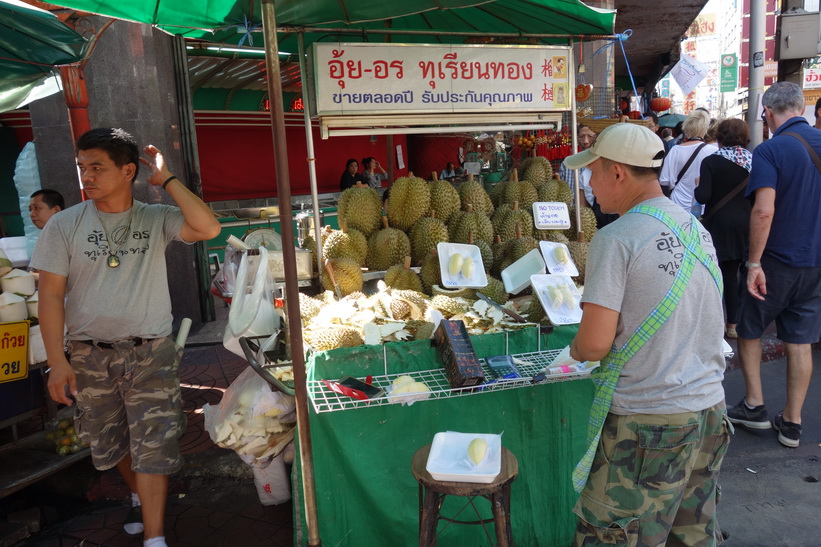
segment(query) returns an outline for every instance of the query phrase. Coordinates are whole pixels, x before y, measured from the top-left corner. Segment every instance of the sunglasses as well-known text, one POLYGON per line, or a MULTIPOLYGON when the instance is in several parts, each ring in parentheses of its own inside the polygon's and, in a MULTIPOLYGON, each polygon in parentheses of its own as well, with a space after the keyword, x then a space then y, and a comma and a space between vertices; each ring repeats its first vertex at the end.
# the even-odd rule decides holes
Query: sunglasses
POLYGON ((761 120, 765 123, 767 123, 766 116, 766 107, 763 107, 761 115, 761 120))

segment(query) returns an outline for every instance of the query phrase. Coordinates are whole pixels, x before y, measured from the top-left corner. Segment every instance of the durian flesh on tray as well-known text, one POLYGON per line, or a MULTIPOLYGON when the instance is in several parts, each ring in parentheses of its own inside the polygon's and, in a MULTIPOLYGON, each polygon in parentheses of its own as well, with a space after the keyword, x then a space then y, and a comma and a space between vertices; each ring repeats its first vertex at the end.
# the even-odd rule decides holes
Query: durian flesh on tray
MULTIPOLYGON (((330 290, 315 298, 300 293, 300 313, 304 328, 304 339, 313 350, 320 351, 363 345, 378 345, 386 342, 428 339, 432 337, 435 327, 441 319, 463 320, 470 334, 483 334, 518 329, 534 325, 511 322, 502 311, 482 301, 476 301, 439 294, 432 298, 417 291, 392 289, 379 281, 379 291, 369 296, 357 291, 338 300, 330 290)), ((514 309, 513 303, 508 301, 507 306, 514 309)))

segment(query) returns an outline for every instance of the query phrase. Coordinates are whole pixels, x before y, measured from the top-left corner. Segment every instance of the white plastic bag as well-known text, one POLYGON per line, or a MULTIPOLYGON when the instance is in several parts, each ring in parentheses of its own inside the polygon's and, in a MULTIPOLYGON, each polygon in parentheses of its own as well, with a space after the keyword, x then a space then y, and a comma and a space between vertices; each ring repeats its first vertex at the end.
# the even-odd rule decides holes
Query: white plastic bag
POLYGON ((213 442, 219 446, 234 450, 242 457, 248 456, 252 459, 263 459, 279 454, 292 439, 296 420, 294 397, 272 390, 268 383, 249 367, 243 371, 226 390, 219 404, 215 406, 206 404, 203 408, 205 427, 213 442))
POLYGON ((224 333, 223 342, 224 348, 241 357, 245 356, 239 344, 239 338, 243 336, 269 336, 277 331, 279 327, 279 317, 274 308, 272 291, 273 285, 268 274, 268 250, 261 246, 258 256, 244 253, 236 276, 233 296, 227 324, 224 333), (253 278, 253 283, 250 293, 247 288, 253 278))
POLYGON ((291 499, 289 479, 284 460, 284 453, 277 456, 263 461, 258 460, 250 464, 252 471, 260 503, 265 506, 279 504, 286 502, 291 499))

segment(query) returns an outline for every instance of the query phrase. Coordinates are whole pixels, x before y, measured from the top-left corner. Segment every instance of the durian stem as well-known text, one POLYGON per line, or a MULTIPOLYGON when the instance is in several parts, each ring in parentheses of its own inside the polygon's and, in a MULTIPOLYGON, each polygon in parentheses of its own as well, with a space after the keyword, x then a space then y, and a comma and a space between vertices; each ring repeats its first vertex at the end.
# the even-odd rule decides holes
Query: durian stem
POLYGON ((404 260, 404 267, 407 271, 408 270, 411 268, 411 258, 410 256, 406 256, 404 260))

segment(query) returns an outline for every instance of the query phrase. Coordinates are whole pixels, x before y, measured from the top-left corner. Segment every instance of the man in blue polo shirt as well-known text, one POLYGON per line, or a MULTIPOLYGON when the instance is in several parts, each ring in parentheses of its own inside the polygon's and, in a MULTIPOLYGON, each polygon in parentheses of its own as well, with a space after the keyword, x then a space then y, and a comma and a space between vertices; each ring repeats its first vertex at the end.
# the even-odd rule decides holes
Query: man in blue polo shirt
POLYGON ((776 322, 778 338, 784 342, 787 355, 787 404, 771 421, 781 445, 798 447, 801 433, 801 411, 809 386, 812 370, 811 346, 821 334, 821 185, 821 132, 810 126, 803 117, 805 101, 801 88, 790 82, 777 82, 764 93, 762 117, 773 132, 773 138, 755 148, 746 196, 754 199, 750 225, 750 243, 746 273, 747 290, 742 296, 739 313, 738 348, 746 385, 746 397, 727 413, 733 423, 756 429, 769 429, 770 423, 764 401, 760 372, 762 332, 772 321, 776 322))

